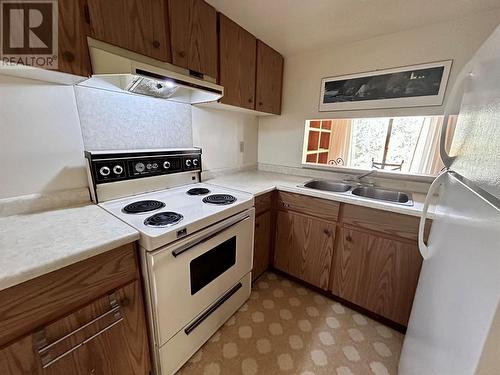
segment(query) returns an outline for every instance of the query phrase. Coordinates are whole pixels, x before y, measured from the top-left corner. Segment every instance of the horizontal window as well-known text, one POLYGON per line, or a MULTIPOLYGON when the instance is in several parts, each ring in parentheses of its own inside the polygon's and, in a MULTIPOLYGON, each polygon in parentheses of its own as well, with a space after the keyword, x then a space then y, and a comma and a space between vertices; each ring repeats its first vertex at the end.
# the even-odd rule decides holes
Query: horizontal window
MULTIPOLYGON (((303 163, 312 165, 335 166, 364 169, 376 169, 414 174, 437 174, 444 166, 441 161, 439 151, 440 134, 443 120, 443 116, 415 116, 411 117, 398 117, 310 120, 306 121, 303 155, 303 163)), ((450 116, 448 120, 447 143, 448 148, 453 136, 457 116, 450 116)))

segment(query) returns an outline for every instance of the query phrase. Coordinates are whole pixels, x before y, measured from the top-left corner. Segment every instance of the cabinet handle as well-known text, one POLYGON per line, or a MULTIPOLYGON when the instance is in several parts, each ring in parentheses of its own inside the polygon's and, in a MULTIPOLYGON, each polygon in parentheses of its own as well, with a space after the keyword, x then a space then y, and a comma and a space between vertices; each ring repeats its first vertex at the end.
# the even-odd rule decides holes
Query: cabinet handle
POLYGON ((346 239, 347 242, 351 242, 352 240, 352 238, 349 234, 348 236, 347 234, 346 239))
POLYGON ((176 54, 180 55, 178 56, 184 58, 186 54, 184 51, 180 51, 176 54))
POLYGON ((263 102, 258 102, 258 105, 261 106, 263 105, 263 102))
POLYGON ((331 231, 327 229, 324 229, 323 231, 325 235, 330 236, 331 235, 331 231))
POLYGON ((154 48, 160 48, 160 44, 161 45, 159 41, 155 40, 154 39, 153 44, 152 42, 154 48))
POLYGON ((50 344, 42 345, 46 343, 45 335, 43 329, 37 333, 40 348, 38 350, 42 364, 44 369, 50 366, 61 359, 94 339, 114 326, 123 321, 123 317, 120 310, 121 307, 117 301, 114 293, 109 296, 111 309, 103 313, 82 326, 74 330, 50 344), (48 352, 51 348, 77 333, 108 316, 109 315, 113 315, 117 319, 91 336, 84 340, 78 344, 52 359, 52 358, 48 352))
POLYGON ((260 226, 259 222, 258 224, 257 222, 255 225, 256 228, 259 228, 260 226))

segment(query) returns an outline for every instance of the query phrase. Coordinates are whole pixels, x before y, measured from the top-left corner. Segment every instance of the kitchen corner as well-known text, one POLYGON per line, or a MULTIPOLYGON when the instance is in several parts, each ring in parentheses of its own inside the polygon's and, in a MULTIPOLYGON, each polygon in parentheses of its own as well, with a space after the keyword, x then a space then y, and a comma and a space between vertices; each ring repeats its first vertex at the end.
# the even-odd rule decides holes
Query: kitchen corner
POLYGON ((0 0, 0 375, 267 375, 281 373, 307 375, 420 375, 424 374, 487 375, 499 373, 500 307, 500 162, 500 85, 500 1, 412 0, 359 1, 175 0, 0 0))

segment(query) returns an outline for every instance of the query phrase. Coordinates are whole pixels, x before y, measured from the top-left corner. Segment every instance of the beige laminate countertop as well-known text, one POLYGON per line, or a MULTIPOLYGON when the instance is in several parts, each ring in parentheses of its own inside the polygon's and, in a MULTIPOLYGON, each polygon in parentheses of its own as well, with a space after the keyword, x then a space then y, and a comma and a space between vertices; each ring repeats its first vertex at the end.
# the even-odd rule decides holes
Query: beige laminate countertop
POLYGON ((134 229, 108 213, 96 205, 89 204, 83 206, 59 209, 36 213, 0 217, 0 290, 2 290, 112 249, 134 241, 139 238, 139 233, 134 229))
MULTIPOLYGON (((412 193, 413 205, 409 206, 354 196, 350 194, 336 193, 305 188, 297 186, 313 178, 260 171, 246 171, 222 176, 207 180, 205 182, 251 193, 257 196, 277 189, 283 191, 291 192, 357 205, 403 214, 420 217, 425 199, 425 194, 417 193, 412 193)), ((430 204, 428 217, 432 218, 433 206, 430 204)))

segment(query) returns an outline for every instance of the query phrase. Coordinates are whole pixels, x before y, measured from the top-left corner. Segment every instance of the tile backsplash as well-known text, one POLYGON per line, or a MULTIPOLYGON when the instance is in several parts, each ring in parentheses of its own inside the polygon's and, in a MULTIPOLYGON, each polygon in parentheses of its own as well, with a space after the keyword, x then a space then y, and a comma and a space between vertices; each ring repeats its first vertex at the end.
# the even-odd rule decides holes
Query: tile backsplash
POLYGON ((162 148, 167 147, 193 147, 191 108, 189 104, 183 104, 165 100, 80 86, 75 86, 76 99, 85 149, 91 150, 120 149, 162 148))

